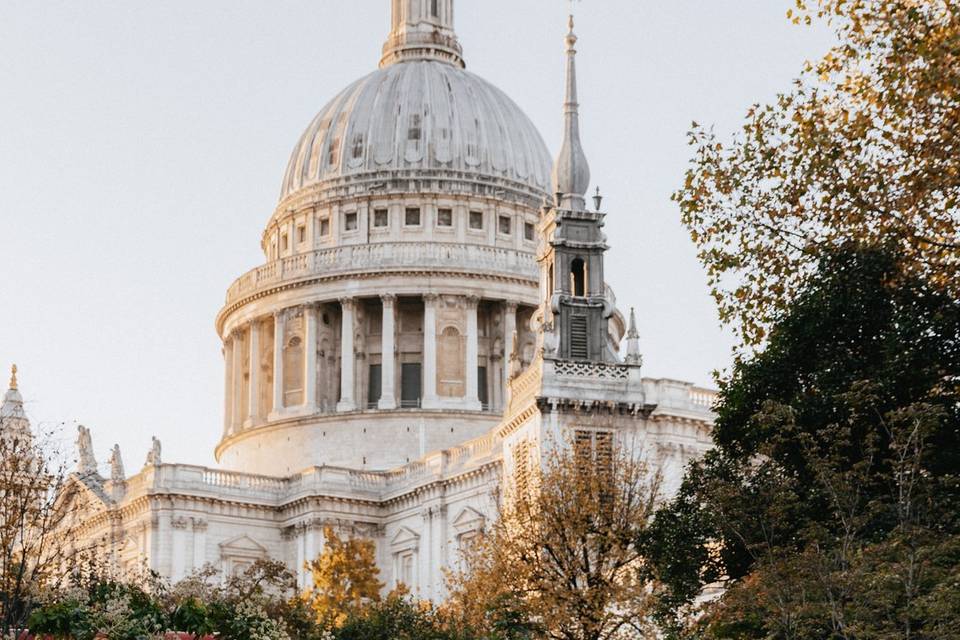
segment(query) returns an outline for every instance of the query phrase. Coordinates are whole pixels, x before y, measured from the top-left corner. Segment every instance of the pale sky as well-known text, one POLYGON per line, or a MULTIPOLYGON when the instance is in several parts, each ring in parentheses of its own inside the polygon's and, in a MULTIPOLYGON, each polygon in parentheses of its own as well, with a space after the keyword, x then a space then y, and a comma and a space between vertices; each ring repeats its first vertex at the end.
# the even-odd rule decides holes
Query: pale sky
MULTIPOLYGON (((347 84, 374 69, 389 26, 389 0, 0 0, 0 269, 5 310, 0 316, 0 367, 16 361, 28 413, 36 425, 64 423, 71 443, 76 422, 90 427, 102 468, 113 443, 120 443, 128 473, 140 470, 153 434, 162 438, 165 461, 214 465, 213 450, 222 429, 223 362, 213 324, 228 284, 263 261, 259 236, 275 205, 289 152, 315 113, 347 84)), ((637 307, 646 376, 675 378, 712 386, 711 371, 728 367, 732 338, 720 328, 704 275, 670 194, 681 184, 690 152, 685 135, 693 119, 732 133, 750 104, 769 100, 790 85, 805 61, 820 56, 832 42, 826 30, 791 26, 784 17, 793 0, 587 0, 576 5, 583 140, 594 179, 605 195, 610 245, 606 273, 623 311, 637 307)), ((505 90, 537 124, 553 154, 560 143, 566 3, 561 0, 457 0, 457 27, 469 69, 505 90)))

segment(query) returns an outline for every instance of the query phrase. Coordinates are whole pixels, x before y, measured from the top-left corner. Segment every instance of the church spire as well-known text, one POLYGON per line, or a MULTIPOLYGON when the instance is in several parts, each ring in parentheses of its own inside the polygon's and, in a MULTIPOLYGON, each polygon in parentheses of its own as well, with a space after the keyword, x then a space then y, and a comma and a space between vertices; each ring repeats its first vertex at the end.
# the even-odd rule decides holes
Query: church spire
POLYGON ((392 11, 391 32, 383 48, 383 55, 380 62, 380 68, 401 62, 415 60, 435 60, 463 68, 465 64, 462 55, 462 50, 454 29, 454 0, 392 0, 392 11))
POLYGON ((581 212, 585 207, 585 195, 589 185, 590 171, 580 140, 579 107, 576 68, 576 44, 578 39, 574 32, 574 20, 572 14, 569 19, 569 31, 566 37, 567 66, 566 71, 566 93, 564 105, 564 134, 562 146, 555 163, 553 174, 554 192, 560 196, 560 207, 581 212))
POLYGON ((627 346, 626 363, 638 365, 641 364, 642 359, 639 346, 639 335, 636 318, 635 309, 631 307, 629 322, 629 326, 627 334, 627 346))

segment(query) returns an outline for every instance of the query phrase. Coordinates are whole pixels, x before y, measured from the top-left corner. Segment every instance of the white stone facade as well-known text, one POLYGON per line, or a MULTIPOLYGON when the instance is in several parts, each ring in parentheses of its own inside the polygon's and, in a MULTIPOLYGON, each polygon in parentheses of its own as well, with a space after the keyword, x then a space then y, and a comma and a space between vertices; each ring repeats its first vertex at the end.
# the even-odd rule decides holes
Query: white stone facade
POLYGON ((322 551, 324 526, 374 541, 385 584, 407 583, 420 597, 443 597, 443 569, 455 565, 460 549, 495 517, 498 488, 522 476, 556 437, 612 438, 634 447, 664 472, 667 490, 675 489, 685 464, 708 448, 713 393, 682 382, 641 378, 636 326, 628 326, 603 278, 603 215, 584 208, 589 174, 579 141, 573 32, 568 37, 568 74, 564 145, 549 193, 549 157, 542 139, 519 108, 490 84, 466 72, 453 28, 453 0, 393 0, 393 26, 379 71, 351 86, 320 112, 293 151, 278 206, 261 236, 266 263, 231 284, 216 324, 224 346, 224 420, 215 469, 164 463, 157 442, 141 472, 124 479, 118 450, 110 480, 87 468, 74 478, 87 498, 78 545, 95 545, 122 570, 145 564, 174 581, 210 562, 230 574, 261 558, 283 559, 306 585, 305 563, 322 551), (618 356, 624 336, 628 342, 624 361, 618 356))

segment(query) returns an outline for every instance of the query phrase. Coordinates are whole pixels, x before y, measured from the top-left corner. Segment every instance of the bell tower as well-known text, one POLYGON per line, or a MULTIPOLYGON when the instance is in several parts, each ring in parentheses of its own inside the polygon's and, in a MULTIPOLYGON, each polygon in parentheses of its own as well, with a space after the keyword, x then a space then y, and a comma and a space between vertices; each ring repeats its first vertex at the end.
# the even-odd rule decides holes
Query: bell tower
MULTIPOLYGON (((564 139, 553 170, 555 201, 553 206, 545 206, 541 230, 543 241, 538 258, 541 266, 544 308, 544 356, 558 359, 583 362, 617 362, 617 356, 608 345, 607 332, 608 321, 614 310, 607 296, 604 275, 604 255, 608 248, 603 230, 605 214, 598 211, 587 211, 585 194, 589 185, 590 172, 580 139, 576 68, 576 37, 572 15, 566 40, 567 65, 566 70, 566 96, 564 104, 564 139)), ((597 210, 602 202, 599 193, 594 199, 597 210)))

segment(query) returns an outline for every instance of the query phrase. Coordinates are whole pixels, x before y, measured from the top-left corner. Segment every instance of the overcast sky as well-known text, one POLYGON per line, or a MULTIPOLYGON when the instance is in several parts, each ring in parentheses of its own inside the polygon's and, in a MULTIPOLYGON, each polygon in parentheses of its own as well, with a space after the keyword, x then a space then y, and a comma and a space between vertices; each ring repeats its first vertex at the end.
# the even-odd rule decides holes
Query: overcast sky
MULTIPOLYGON (((91 428, 101 466, 115 441, 122 446, 128 474, 140 469, 153 433, 163 440, 165 461, 213 464, 213 448, 222 429, 222 349, 212 324, 230 282, 263 261, 258 238, 276 202, 288 154, 315 113, 344 86, 375 68, 389 25, 389 0, 0 0, 0 267, 3 307, 0 317, 0 364, 18 363, 21 387, 33 423, 66 424, 71 442, 76 421, 91 428)), ((805 61, 822 55, 832 40, 828 31, 789 25, 784 16, 793 0, 587 0, 577 5, 583 137, 594 180, 605 194, 610 244, 606 273, 623 310, 636 305, 647 375, 712 384, 711 371, 728 366, 731 338, 719 325, 703 272, 669 195, 681 184, 689 154, 685 134, 693 119, 731 133, 749 106, 787 88, 805 61)), ((566 3, 561 0, 457 0, 457 26, 469 68, 505 90, 531 117, 554 153, 560 142, 566 3)))

